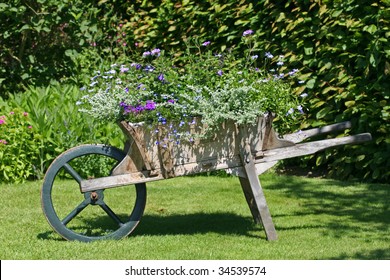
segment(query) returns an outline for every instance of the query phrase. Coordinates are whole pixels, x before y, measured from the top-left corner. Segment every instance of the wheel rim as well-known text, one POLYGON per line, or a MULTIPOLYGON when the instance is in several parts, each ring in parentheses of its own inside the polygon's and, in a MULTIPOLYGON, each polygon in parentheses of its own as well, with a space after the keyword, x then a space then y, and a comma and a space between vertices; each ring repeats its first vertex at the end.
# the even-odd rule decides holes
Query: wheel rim
POLYGON ((41 193, 42 209, 49 223, 55 231, 67 240, 90 241, 105 239, 119 239, 128 235, 134 230, 143 214, 146 202, 146 184, 135 184, 134 186, 83 193, 80 192, 79 185, 81 181, 92 173, 94 178, 102 176, 108 176, 113 167, 125 157, 124 152, 112 147, 101 145, 83 145, 68 150, 55 159, 46 173, 41 193), (96 165, 96 158, 99 162, 103 159, 102 169, 99 164, 88 171, 87 165, 96 165), (133 207, 129 215, 129 207, 133 207), (71 180, 64 180, 67 176, 71 180))

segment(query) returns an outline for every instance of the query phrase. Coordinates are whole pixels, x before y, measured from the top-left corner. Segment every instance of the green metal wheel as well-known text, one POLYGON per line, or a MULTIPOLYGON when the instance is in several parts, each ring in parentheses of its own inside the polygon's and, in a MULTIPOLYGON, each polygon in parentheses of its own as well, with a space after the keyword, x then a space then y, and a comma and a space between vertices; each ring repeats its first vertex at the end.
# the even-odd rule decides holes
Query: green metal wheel
POLYGON ((67 240, 76 240, 86 242, 104 239, 120 239, 130 234, 137 226, 143 214, 146 202, 146 187, 144 183, 135 185, 83 193, 80 190, 80 182, 85 179, 109 176, 112 170, 125 156, 124 152, 116 148, 103 145, 82 145, 64 152, 54 160, 46 173, 41 192, 42 209, 49 223, 56 232, 67 240))

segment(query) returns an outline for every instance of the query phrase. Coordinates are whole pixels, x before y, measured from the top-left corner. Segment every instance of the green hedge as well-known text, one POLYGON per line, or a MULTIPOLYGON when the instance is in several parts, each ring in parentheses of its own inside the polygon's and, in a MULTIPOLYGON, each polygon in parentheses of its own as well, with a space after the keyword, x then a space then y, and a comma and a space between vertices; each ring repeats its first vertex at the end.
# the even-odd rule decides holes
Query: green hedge
POLYGON ((70 80, 80 82, 84 74, 103 61, 112 61, 116 59, 125 59, 128 54, 155 47, 180 53, 185 47, 185 38, 196 36, 202 41, 211 40, 216 52, 233 46, 236 52, 242 50, 240 43, 242 32, 248 29, 254 29, 261 42, 256 47, 260 55, 267 51, 279 55, 284 54, 289 66, 293 65, 300 70, 300 78, 306 82, 297 88, 297 94, 307 93, 306 103, 307 113, 301 128, 316 127, 349 119, 354 126, 347 134, 371 132, 375 140, 369 144, 331 149, 317 155, 306 158, 301 164, 328 168, 331 175, 340 178, 355 178, 387 182, 390 175, 390 146, 389 142, 390 122, 389 88, 390 54, 389 40, 390 0, 373 0, 319 1, 315 0, 257 1, 242 0, 162 1, 122 1, 40 0, 31 5, 29 1, 10 0, 0 4, 0 10, 5 16, 0 21, 0 47, 5 51, 0 53, 0 86, 2 90, 0 95, 26 84, 46 84, 53 79, 61 81, 70 80))
POLYGON ((268 15, 262 23, 261 30, 269 30, 265 36, 268 42, 264 46, 285 54, 291 62, 299 62, 301 71, 307 83, 298 90, 307 92, 309 96, 306 106, 308 110, 306 121, 302 124, 303 128, 346 120, 351 120, 353 127, 350 133, 371 132, 374 138, 373 142, 367 145, 349 146, 335 150, 329 150, 316 156, 312 156, 306 163, 322 166, 329 166, 330 174, 338 178, 359 178, 369 180, 388 181, 390 174, 390 106, 389 102, 390 94, 389 64, 390 50, 390 10, 389 1, 378 1, 351 0, 347 1, 287 1, 282 4, 271 1, 265 3, 264 12, 268 15))
POLYGON ((130 4, 128 10, 129 18, 124 19, 125 26, 134 31, 134 40, 144 47, 160 47, 180 52, 184 47, 183 41, 190 36, 198 36, 206 41, 211 39, 216 49, 224 49, 228 46, 236 46, 236 50, 240 51, 239 38, 244 30, 253 28, 262 43, 257 46, 259 51, 285 55, 290 64, 300 69, 301 79, 307 82, 297 89, 297 94, 308 93, 306 105, 307 113, 306 120, 302 123, 301 128, 318 127, 326 124, 348 120, 352 121, 353 127, 349 133, 371 132, 374 138, 373 142, 369 144, 332 149, 305 159, 303 163, 307 165, 328 167, 330 175, 339 178, 356 178, 368 180, 387 181, 390 175, 390 140, 388 136, 390 132, 389 77, 390 66, 389 61, 390 52, 389 35, 390 6, 388 1, 369 1, 359 0, 337 1, 243 1, 163 1, 146 1, 136 4, 130 4))

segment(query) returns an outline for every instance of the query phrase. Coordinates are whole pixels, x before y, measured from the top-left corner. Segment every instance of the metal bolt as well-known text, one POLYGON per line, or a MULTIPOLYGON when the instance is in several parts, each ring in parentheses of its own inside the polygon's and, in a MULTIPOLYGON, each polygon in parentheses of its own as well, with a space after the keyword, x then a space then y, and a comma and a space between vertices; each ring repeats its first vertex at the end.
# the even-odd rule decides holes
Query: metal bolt
POLYGON ((98 200, 98 194, 96 192, 92 192, 90 195, 91 199, 95 201, 98 200))

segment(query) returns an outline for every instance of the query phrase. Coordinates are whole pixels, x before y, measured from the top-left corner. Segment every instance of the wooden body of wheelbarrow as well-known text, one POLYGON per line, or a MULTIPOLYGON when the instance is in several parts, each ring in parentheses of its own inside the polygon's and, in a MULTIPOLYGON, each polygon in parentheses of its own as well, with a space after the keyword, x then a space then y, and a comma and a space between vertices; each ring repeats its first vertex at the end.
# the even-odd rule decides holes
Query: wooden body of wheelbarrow
MULTIPOLYGON (((238 176, 247 202, 255 222, 263 225, 268 240, 277 240, 276 232, 258 176, 275 165, 278 160, 312 154, 318 151, 335 146, 358 143, 370 140, 371 136, 367 133, 339 138, 323 140, 298 144, 309 137, 338 130, 343 130, 351 126, 349 122, 332 125, 317 129, 313 129, 285 136, 284 139, 279 139, 272 127, 272 114, 266 116, 260 117, 254 125, 240 125, 227 121, 222 124, 219 130, 206 139, 188 139, 177 144, 177 139, 172 138, 172 127, 167 125, 150 128, 145 125, 122 122, 119 125, 127 137, 125 148, 127 155, 113 171, 111 176, 81 182, 80 187, 82 192, 86 192, 132 184, 142 183, 217 170, 225 170, 229 173, 238 176)), ((195 135, 202 132, 202 127, 199 122, 182 127, 184 133, 195 135)))

